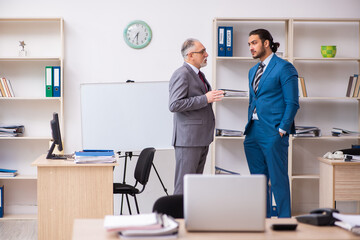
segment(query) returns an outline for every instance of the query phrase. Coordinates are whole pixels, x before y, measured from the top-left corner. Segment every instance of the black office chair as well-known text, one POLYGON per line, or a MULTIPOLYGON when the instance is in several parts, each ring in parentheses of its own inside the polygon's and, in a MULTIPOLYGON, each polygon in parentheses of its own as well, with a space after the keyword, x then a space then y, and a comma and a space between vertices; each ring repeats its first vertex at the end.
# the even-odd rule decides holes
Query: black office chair
POLYGON ((160 198, 154 203, 153 208, 153 212, 162 213, 171 216, 175 218, 184 218, 184 209, 183 207, 184 203, 183 199, 183 195, 171 195, 169 196, 164 196, 160 198))
MULTIPOLYGON (((113 194, 125 194, 130 215, 132 214, 128 196, 129 195, 133 196, 136 206, 137 212, 139 215, 139 209, 137 201, 136 195, 142 193, 144 190, 149 178, 150 172, 153 162, 154 155, 156 150, 153 148, 146 148, 141 151, 135 169, 134 173, 134 177, 136 181, 134 186, 128 184, 118 183, 113 183, 113 194), (140 190, 136 187, 139 182, 142 185, 142 189, 140 190)), ((120 215, 122 215, 123 197, 121 201, 121 206, 120 215)))

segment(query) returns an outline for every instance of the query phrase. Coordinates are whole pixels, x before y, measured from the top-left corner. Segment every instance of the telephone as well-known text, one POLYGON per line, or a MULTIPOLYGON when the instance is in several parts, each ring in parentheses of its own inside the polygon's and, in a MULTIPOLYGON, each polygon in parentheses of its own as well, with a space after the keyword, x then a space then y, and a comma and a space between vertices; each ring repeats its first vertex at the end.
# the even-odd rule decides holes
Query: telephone
POLYGON ((311 211, 310 214, 297 216, 294 218, 296 218, 298 222, 314 225, 319 226, 333 226, 336 220, 332 215, 333 211, 339 213, 339 211, 335 209, 329 208, 320 208, 311 211))

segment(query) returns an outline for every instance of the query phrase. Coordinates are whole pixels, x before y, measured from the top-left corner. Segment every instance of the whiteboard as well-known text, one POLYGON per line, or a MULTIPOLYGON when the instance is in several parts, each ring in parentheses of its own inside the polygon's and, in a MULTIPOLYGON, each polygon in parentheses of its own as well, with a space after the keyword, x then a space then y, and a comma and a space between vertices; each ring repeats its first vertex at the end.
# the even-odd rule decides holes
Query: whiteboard
POLYGON ((173 114, 168 110, 169 94, 169 81, 166 82, 146 82, 124 83, 91 83, 81 84, 81 111, 82 133, 82 145, 83 149, 112 149, 116 151, 139 151, 147 147, 153 147, 157 149, 171 149, 171 144, 173 125, 173 114))

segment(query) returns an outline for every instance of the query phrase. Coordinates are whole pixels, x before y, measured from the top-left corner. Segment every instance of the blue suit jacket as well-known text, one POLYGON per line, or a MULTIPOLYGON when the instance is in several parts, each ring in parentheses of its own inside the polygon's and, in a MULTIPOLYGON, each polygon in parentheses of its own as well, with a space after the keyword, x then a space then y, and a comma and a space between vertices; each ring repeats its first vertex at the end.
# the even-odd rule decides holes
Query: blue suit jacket
POLYGON ((298 73, 292 64, 278 57, 274 54, 260 80, 260 81, 256 95, 253 89, 252 85, 259 63, 250 69, 249 74, 249 97, 248 122, 245 128, 245 133, 246 135, 251 124, 252 115, 255 107, 260 121, 263 133, 267 136, 271 136, 279 133, 279 127, 289 133, 294 133, 295 131, 294 120, 296 113, 299 108, 298 81, 298 73))

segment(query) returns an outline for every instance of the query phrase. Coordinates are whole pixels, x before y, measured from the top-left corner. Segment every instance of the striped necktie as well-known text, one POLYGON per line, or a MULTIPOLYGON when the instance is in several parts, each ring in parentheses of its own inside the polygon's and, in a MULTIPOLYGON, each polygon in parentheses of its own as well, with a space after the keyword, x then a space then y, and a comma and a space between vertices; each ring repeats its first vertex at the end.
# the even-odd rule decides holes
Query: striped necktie
POLYGON ((261 76, 262 76, 264 67, 265 67, 265 65, 262 61, 259 65, 259 66, 256 73, 255 78, 253 85, 254 92, 256 93, 258 89, 259 84, 261 76))

